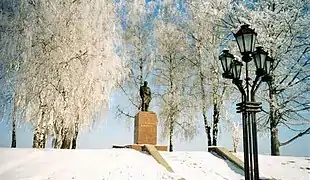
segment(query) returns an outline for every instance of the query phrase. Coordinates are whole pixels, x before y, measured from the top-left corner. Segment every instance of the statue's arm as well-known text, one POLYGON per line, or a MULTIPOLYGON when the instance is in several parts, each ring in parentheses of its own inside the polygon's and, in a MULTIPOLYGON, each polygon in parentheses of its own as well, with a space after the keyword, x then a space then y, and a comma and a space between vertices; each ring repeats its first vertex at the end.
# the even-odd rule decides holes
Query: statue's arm
POLYGON ((151 94, 151 92, 150 87, 148 90, 148 94, 151 99, 152 92, 151 94))

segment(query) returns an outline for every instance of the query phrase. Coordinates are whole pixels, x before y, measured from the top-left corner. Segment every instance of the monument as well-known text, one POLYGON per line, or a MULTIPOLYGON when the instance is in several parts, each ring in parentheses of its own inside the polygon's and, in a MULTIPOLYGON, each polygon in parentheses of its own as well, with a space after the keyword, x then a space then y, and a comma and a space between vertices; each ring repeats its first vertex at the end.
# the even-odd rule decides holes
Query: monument
POLYGON ((149 105, 151 101, 151 89, 147 86, 149 82, 145 81, 144 82, 143 86, 140 87, 141 107, 141 111, 137 113, 135 117, 134 134, 134 146, 139 149, 139 146, 145 144, 155 145, 155 146, 158 150, 167 151, 167 146, 158 146, 157 143, 157 126, 158 122, 156 114, 154 112, 148 111, 149 105))
POLYGON ((143 148, 145 144, 154 145, 157 150, 162 151, 167 151, 168 147, 167 146, 163 146, 157 145, 157 126, 158 122, 157 118, 156 113, 149 111, 148 112, 149 105, 151 101, 151 89, 146 85, 148 85, 147 81, 144 81, 144 85, 140 86, 141 107, 140 109, 141 111, 137 113, 135 117, 134 128, 134 143, 133 145, 123 146, 112 146, 115 148, 122 148, 127 147, 137 150, 142 151, 143 148))

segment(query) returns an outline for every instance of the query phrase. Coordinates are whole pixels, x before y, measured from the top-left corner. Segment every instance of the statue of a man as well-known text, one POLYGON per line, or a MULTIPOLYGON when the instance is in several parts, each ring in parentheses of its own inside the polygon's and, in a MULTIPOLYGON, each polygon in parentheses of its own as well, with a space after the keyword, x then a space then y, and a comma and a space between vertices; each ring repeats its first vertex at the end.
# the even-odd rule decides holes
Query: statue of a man
POLYGON ((149 87, 147 87, 148 82, 146 81, 144 81, 144 85, 142 86, 140 86, 140 96, 142 99, 142 107, 141 111, 148 111, 149 104, 151 100, 151 91, 149 87))

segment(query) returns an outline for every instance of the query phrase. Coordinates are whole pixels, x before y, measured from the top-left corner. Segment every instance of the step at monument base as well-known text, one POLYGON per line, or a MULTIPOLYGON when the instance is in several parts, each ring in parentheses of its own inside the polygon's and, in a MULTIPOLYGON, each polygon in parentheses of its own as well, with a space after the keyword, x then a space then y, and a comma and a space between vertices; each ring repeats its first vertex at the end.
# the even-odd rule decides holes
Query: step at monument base
MULTIPOLYGON (((135 144, 131 145, 127 145, 123 146, 119 145, 113 145, 112 148, 128 148, 133 149, 139 151, 145 151, 145 145, 147 144, 135 144)), ((153 146, 159 151, 168 151, 168 146, 158 145, 153 146)))

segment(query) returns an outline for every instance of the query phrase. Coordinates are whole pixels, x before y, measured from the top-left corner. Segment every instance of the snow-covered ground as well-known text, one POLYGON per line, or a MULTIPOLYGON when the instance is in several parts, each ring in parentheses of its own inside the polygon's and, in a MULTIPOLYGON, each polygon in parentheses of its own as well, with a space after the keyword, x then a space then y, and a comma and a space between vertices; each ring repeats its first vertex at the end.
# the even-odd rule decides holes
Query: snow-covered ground
POLYGON ((143 154, 131 149, 117 149, 95 150, 57 150, 47 149, 43 150, 27 149, 0 149, 0 180, 70 180, 74 179, 83 180, 112 180, 135 179, 155 180, 162 179, 178 179, 178 177, 166 171, 166 169, 158 164, 150 155, 143 154))
MULTIPOLYGON (((287 180, 310 180, 310 157, 303 157, 281 156, 277 156, 259 155, 259 160, 260 174, 264 176, 265 177, 272 177, 276 179, 287 180)), ((239 159, 243 160, 243 153, 237 153, 235 154, 239 159)))
POLYGON ((187 180, 202 180, 206 179, 215 180, 237 180, 244 179, 243 175, 243 171, 235 166, 231 163, 223 160, 207 152, 198 151, 194 152, 172 152, 174 153, 166 152, 160 152, 164 158, 171 166, 175 173, 179 174, 187 180))
MULTIPOLYGON (((83 180, 137 180, 141 179, 146 180, 159 179, 184 180, 198 180, 202 179, 219 180, 237 180, 244 179, 243 172, 232 164, 213 155, 207 152, 161 152, 162 155, 171 166, 175 173, 170 173, 150 156, 131 149, 116 149, 94 150, 62 150, 46 149, 42 150, 32 149, 18 149, 0 148, 0 180, 70 180, 74 179, 83 180)), ((296 179, 301 180, 309 180, 310 170, 310 158, 292 157, 280 157, 260 156, 260 169, 263 175, 277 179, 290 180, 296 179)), ((237 154, 241 159, 243 154, 237 154)))

